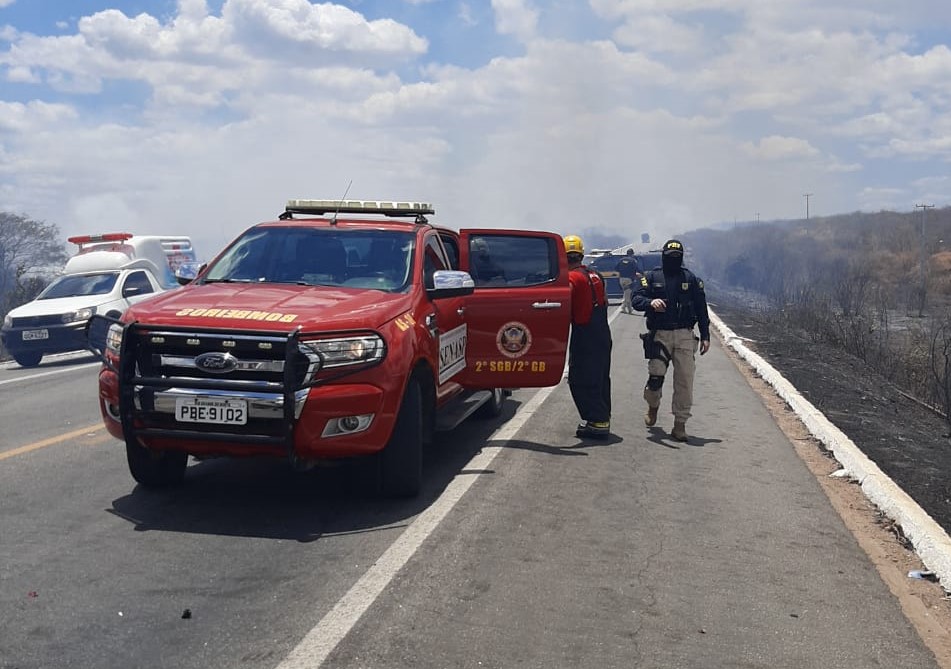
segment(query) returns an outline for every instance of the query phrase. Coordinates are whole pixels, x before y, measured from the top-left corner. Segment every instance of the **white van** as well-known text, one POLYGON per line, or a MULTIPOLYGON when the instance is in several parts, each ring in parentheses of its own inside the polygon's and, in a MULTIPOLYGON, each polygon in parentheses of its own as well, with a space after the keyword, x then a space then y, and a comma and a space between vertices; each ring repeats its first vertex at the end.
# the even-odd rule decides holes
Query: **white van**
POLYGON ((174 273, 181 264, 197 260, 189 237, 135 236, 129 233, 110 233, 70 237, 69 241, 79 246, 77 253, 68 260, 61 275, 56 279, 33 301, 13 309, 5 316, 0 334, 5 349, 22 367, 37 366, 45 354, 87 349, 86 326, 90 317, 95 314, 117 317, 130 305, 178 286, 174 273))

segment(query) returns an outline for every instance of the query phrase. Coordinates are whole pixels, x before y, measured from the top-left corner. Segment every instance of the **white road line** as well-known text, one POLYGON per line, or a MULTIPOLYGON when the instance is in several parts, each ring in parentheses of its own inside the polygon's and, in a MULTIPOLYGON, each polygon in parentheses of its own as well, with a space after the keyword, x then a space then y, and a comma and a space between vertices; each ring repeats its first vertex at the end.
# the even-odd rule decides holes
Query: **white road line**
MULTIPOLYGON (((462 497, 479 476, 473 475, 463 475, 455 477, 440 497, 417 518, 302 640, 275 669, 314 669, 321 665, 378 597, 394 577, 462 497)), ((514 417, 489 437, 491 441, 509 442, 553 391, 556 386, 540 389, 514 417)), ((464 466, 465 471, 479 471, 488 469, 492 461, 504 446, 485 447, 464 466)))
POLYGON ((0 385, 4 385, 19 382, 45 377, 74 371, 100 365, 100 362, 82 364, 65 368, 14 378, 0 381, 0 385))

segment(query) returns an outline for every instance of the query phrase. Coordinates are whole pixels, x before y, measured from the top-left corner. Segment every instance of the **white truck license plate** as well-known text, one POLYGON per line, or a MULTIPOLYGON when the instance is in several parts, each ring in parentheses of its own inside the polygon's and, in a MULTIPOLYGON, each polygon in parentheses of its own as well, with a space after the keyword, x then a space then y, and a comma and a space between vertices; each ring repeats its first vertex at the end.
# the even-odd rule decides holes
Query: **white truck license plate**
POLYGON ((176 398, 176 420, 180 422, 203 423, 225 425, 243 425, 247 423, 247 404, 246 400, 205 397, 188 398, 176 398))
POLYGON ((26 341, 35 340, 44 340, 49 338, 49 334, 47 329, 39 329, 35 330, 26 330, 22 331, 22 340, 26 341))

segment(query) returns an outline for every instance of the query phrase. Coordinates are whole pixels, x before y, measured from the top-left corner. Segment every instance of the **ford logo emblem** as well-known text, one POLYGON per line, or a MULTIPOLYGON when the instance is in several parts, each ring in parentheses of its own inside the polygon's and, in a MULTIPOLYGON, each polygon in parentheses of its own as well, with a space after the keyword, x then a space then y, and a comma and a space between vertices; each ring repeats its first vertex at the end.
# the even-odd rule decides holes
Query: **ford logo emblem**
POLYGON ((238 365, 238 360, 229 353, 217 352, 207 352, 197 356, 194 361, 197 368, 209 373, 218 374, 224 374, 235 370, 238 365))

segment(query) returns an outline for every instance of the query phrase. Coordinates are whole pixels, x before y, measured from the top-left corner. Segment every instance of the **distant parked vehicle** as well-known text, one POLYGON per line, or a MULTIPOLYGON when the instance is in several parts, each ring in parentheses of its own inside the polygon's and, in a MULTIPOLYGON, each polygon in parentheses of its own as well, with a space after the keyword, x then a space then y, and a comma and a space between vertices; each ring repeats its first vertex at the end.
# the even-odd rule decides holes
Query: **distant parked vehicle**
POLYGON ((597 271, 604 280, 607 299, 623 299, 623 293, 619 280, 619 274, 617 270, 617 264, 626 256, 611 253, 611 251, 601 251, 595 250, 584 258, 584 263, 588 268, 597 271))
POLYGON ((55 279, 35 300, 11 310, 4 318, 0 336, 5 348, 17 363, 24 367, 38 366, 45 354, 82 350, 88 347, 86 327, 91 317, 96 314, 118 317, 131 305, 168 290, 179 287, 173 272, 183 263, 194 262, 196 258, 189 237, 135 236, 129 233, 110 233, 98 235, 87 235, 68 238, 80 248, 66 263, 62 275, 55 279))

